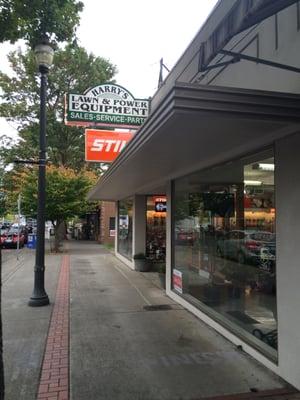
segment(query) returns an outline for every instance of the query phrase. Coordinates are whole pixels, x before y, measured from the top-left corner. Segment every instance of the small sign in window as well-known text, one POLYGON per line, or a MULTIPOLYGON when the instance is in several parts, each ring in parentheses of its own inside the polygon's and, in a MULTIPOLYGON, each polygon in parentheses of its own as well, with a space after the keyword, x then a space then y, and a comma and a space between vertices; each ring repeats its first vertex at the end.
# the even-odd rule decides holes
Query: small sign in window
POLYGON ((158 212, 165 212, 167 211, 167 207, 166 198, 164 197, 158 197, 156 198, 155 199, 155 211, 158 212))
POLYGON ((182 294, 183 292, 182 276, 182 272, 176 269, 173 269, 173 286, 174 290, 175 290, 182 294))

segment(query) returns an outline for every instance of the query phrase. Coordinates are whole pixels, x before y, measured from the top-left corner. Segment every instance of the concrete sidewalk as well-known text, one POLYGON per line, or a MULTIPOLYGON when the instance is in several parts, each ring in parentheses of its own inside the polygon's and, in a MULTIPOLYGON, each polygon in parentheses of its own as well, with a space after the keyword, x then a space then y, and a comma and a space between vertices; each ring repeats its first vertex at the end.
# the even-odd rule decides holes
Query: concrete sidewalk
POLYGON ((108 252, 94 244, 74 245, 70 248, 71 260, 71 388, 72 400, 102 399, 127 400, 141 399, 146 400, 196 399, 222 395, 285 388, 285 383, 244 353, 239 351, 233 345, 166 296, 164 292, 147 278, 147 273, 140 273, 132 271, 108 252), (150 305, 170 305, 169 310, 151 311, 150 305))
MULTIPOLYGON (((46 289, 51 301, 51 306, 39 308, 29 308, 27 302, 32 290, 33 266, 33 254, 29 253, 3 286, 3 317, 6 385, 6 400, 35 400, 39 391, 39 399, 106 400, 192 400, 245 393, 231 398, 254 398, 261 396, 270 399, 299 399, 298 394, 287 394, 292 392, 290 386, 167 297, 153 274, 133 272, 103 247, 95 243, 72 241, 67 243, 68 252, 62 255, 46 254, 46 289), (70 264, 70 330, 68 352, 61 350, 70 357, 48 354, 49 342, 57 349, 65 339, 61 332, 63 313, 68 313, 68 281, 66 277, 69 273, 70 264), (56 378, 56 384, 42 378, 50 366, 69 372, 69 379, 56 378), (59 274, 63 288, 56 292, 59 274), (48 362, 51 357, 61 357, 59 361, 48 362), (54 306, 65 307, 64 312, 61 307, 56 313, 54 306)), ((68 329, 69 325, 66 321, 63 328, 68 329)))
POLYGON ((46 255, 46 269, 45 278, 47 290, 51 303, 50 307, 32 308, 27 305, 33 289, 34 250, 24 248, 20 252, 19 260, 11 256, 5 261, 5 254, 6 250, 2 250, 4 261, 2 267, 2 277, 3 281, 2 294, 2 313, 4 348, 4 361, 6 392, 5 400, 35 400, 39 381, 41 366, 45 349, 45 344, 48 333, 49 323, 53 307, 58 276, 61 263, 62 255, 46 255))

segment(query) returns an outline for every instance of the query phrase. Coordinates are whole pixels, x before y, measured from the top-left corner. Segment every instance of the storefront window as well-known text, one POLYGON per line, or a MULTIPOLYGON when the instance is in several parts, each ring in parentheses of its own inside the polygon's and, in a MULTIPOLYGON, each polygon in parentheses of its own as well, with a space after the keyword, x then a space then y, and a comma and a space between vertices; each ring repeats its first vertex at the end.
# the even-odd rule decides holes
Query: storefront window
POLYGON ((265 350, 277 349, 276 267, 275 212, 274 162, 273 151, 269 150, 262 153, 179 179, 174 184, 174 221, 173 290, 187 297, 225 325, 265 350))
POLYGON ((132 255, 132 223, 133 203, 133 199, 128 199, 120 201, 119 200, 118 207, 118 252, 127 258, 131 259, 132 255))
POLYGON ((147 196, 147 218, 146 241, 146 255, 151 259, 157 261, 165 261, 166 247, 166 212, 167 208, 166 203, 166 197, 162 195, 157 196, 147 196))

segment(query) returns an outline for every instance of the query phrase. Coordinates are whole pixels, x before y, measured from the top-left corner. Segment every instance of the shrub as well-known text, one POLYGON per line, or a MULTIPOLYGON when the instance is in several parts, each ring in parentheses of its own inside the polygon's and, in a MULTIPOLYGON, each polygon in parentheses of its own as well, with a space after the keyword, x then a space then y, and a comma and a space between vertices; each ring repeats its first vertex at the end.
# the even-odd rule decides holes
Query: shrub
POLYGON ((134 255, 133 258, 134 259, 138 259, 136 260, 141 259, 146 259, 146 255, 143 253, 138 253, 134 255))

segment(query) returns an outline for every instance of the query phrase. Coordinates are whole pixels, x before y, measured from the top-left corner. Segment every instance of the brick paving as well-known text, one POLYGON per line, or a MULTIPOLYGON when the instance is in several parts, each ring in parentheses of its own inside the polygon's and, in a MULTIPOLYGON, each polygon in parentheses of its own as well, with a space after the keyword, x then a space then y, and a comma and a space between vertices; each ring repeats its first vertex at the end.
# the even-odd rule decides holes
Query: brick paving
POLYGON ((37 400, 69 400, 69 279, 70 259, 69 255, 64 255, 61 267, 53 312, 51 318, 42 367, 37 397, 37 400))

